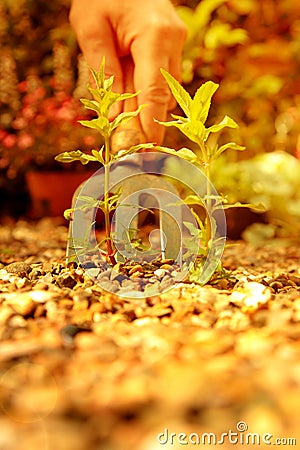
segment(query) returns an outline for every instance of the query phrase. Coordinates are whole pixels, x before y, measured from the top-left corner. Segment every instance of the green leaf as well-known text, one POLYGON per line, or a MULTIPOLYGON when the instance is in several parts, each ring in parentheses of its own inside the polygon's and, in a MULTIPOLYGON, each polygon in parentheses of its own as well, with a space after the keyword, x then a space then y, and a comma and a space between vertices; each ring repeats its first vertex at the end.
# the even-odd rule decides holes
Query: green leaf
POLYGON ((111 91, 114 80, 114 76, 112 76, 104 80, 103 85, 104 89, 108 91, 111 91))
POLYGON ((192 194, 190 195, 189 195, 184 199, 184 203, 188 205, 199 205, 205 208, 207 208, 206 207, 204 202, 199 196, 192 194))
POLYGON ((99 84, 99 74, 103 68, 104 71, 105 59, 104 57, 102 60, 101 66, 99 72, 99 73, 91 66, 89 66, 89 69, 93 77, 97 87, 100 87, 101 83, 101 81, 99 84))
POLYGON ((104 117, 98 117, 98 118, 90 120, 83 120, 79 121, 80 124, 86 127, 93 129, 95 129, 103 135, 106 136, 108 132, 109 134, 110 128, 110 124, 108 118, 104 117))
POLYGON ((175 127, 177 128, 186 136, 192 141, 198 144, 199 144, 199 140, 205 135, 206 130, 204 126, 201 122, 196 122, 192 123, 188 120, 183 122, 179 120, 178 121, 162 122, 155 120, 158 123, 167 127, 175 127))
POLYGON ((211 104, 211 99, 213 95, 216 91, 218 89, 219 85, 211 81, 208 81, 201 86, 196 92, 191 104, 190 112, 192 120, 200 121, 205 124, 208 115, 211 104))
POLYGON ((145 144, 140 144, 133 146, 128 149, 123 149, 118 152, 114 155, 113 159, 119 159, 125 156, 136 153, 140 150, 147 149, 156 149, 156 147, 151 143, 143 143, 145 144))
POLYGON ((108 117, 109 111, 112 105, 118 101, 120 97, 120 94, 112 91, 106 91, 104 95, 100 104, 100 115, 104 118, 108 117))
POLYGON ((178 156, 188 161, 193 163, 197 161, 197 155, 191 150, 187 148, 182 148, 176 152, 177 156, 178 156))
POLYGON ((75 151, 67 152, 64 152, 56 156, 55 159, 56 160, 63 163, 70 163, 76 161, 80 161, 83 165, 87 164, 90 161, 97 161, 97 160, 94 156, 90 155, 88 155, 79 150, 75 151))
POLYGON ((226 115, 223 119, 219 124, 213 125, 211 127, 207 128, 207 137, 209 133, 215 133, 220 131, 226 127, 233 128, 238 128, 238 125, 233 119, 226 115))
POLYGON ((189 116, 190 118, 190 109, 192 100, 189 94, 175 78, 171 76, 168 72, 163 69, 160 70, 162 74, 166 80, 173 95, 180 106, 188 118, 189 116))
POLYGON ((163 153, 171 154, 193 163, 197 161, 197 155, 191 150, 187 148, 183 148, 179 150, 175 150, 170 148, 159 146, 155 146, 154 148, 159 151, 163 153))
POLYGON ((103 153, 104 147, 103 145, 99 151, 97 150, 92 150, 92 154, 95 158, 98 161, 102 164, 104 165, 105 161, 104 163, 103 153))
POLYGON ((70 209, 66 209, 64 212, 64 214, 63 214, 65 219, 69 221, 73 220, 72 219, 72 215, 74 211, 74 209, 72 208, 68 208, 70 209))
POLYGON ((248 208, 257 212, 264 212, 266 211, 266 207, 261 203, 258 204, 246 203, 235 202, 234 204, 221 204, 215 207, 215 209, 225 209, 223 210, 234 208, 248 208))
POLYGON ((225 151, 230 148, 230 149, 238 151, 242 151, 246 149, 245 148, 244 146, 241 146, 233 142, 229 142, 229 143, 223 145, 219 147, 215 153, 215 157, 220 155, 225 151))
POLYGON ((121 124, 133 118, 134 117, 138 116, 140 112, 146 105, 141 105, 137 110, 129 112, 123 112, 118 115, 111 124, 111 131, 115 129, 121 124))
POLYGON ((99 88, 100 89, 95 89, 91 87, 88 88, 88 89, 95 101, 97 101, 99 103, 99 107, 101 103, 105 92, 104 90, 99 88))
POLYGON ((119 98, 118 100, 120 101, 132 98, 137 96, 138 94, 139 96, 140 91, 135 92, 137 93, 125 93, 119 94, 119 98))
POLYGON ((100 113, 100 107, 99 103, 95 100, 93 100, 83 99, 85 98, 81 99, 80 100, 86 109, 89 109, 95 111, 96 113, 100 113))
POLYGON ((160 152, 168 154, 175 155, 177 156, 177 151, 171 148, 160 146, 155 146, 155 150, 159 151, 160 152))
POLYGON ((197 227, 192 223, 190 222, 184 221, 183 223, 184 225, 188 230, 193 237, 201 237, 202 230, 197 227))

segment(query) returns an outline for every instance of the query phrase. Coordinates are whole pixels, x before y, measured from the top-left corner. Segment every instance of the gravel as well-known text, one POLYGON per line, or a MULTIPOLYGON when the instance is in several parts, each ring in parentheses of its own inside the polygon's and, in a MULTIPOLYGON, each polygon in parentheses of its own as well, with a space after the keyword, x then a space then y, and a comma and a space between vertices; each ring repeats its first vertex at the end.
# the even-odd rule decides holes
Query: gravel
MULTIPOLYGON (((272 444, 278 438, 295 438, 300 443, 300 258, 299 243, 276 240, 263 247, 253 247, 242 241, 234 242, 224 252, 223 263, 231 275, 204 287, 182 282, 161 294, 136 297, 137 288, 143 284, 143 295, 149 288, 144 283, 145 267, 130 266, 113 272, 90 267, 95 276, 107 277, 109 292, 105 291, 105 284, 94 282, 80 266, 65 263, 67 227, 60 219, 44 219, 38 222, 4 220, 0 232, 0 412, 0 450, 38 450, 42 449, 71 450, 155 450, 161 448, 181 449, 183 445, 178 442, 179 432, 195 438, 205 433, 215 433, 219 438, 223 432, 243 430, 261 435, 272 433, 272 444), (168 442, 162 446, 157 438, 166 439, 168 429, 168 442), (126 296, 115 295, 121 289, 125 290, 126 296), (137 276, 128 280, 129 271, 137 276)), ((170 272, 169 262, 163 261, 149 277, 158 286, 170 272)), ((254 449, 268 448, 264 443, 250 445, 254 449)), ((185 448, 198 447, 190 442, 185 448)), ((239 440, 247 433, 240 431, 239 440)), ((226 441, 224 448, 232 446, 226 441)), ((236 448, 243 448, 241 441, 236 448)))

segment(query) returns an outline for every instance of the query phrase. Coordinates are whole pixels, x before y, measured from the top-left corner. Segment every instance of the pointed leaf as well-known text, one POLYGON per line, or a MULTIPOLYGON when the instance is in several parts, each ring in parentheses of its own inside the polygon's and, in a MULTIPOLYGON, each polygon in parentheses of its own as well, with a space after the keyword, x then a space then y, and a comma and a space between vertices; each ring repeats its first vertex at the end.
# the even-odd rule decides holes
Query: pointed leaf
POLYGON ((127 93, 119 94, 119 98, 118 100, 120 101, 136 97, 138 94, 139 96, 140 91, 135 92, 137 93, 127 93))
POLYGON ((176 115, 171 113, 171 117, 183 123, 187 122, 190 120, 187 118, 182 116, 176 115))
POLYGON ((72 215, 74 211, 74 209, 72 208, 68 208, 70 209, 66 209, 63 214, 65 219, 69 221, 73 220, 72 219, 72 215))
POLYGON ((98 161, 102 164, 104 165, 105 163, 103 156, 103 152, 104 146, 102 146, 99 152, 99 150, 92 150, 92 154, 95 158, 98 161))
POLYGON ((114 80, 114 76, 112 76, 104 80, 103 86, 105 90, 110 91, 111 91, 114 80))
POLYGON ((86 109, 89 109, 94 111, 99 114, 100 112, 100 106, 98 102, 94 100, 82 99, 80 99, 80 100, 86 109))
POLYGON ((100 106, 102 100, 105 93, 105 91, 104 90, 99 88, 100 89, 95 89, 91 87, 88 88, 88 89, 94 100, 98 102, 100 106))
MULTIPOLYGON (((194 130, 189 121, 187 121, 183 123, 182 121, 178 121, 162 122, 155 120, 158 123, 162 125, 167 127, 171 127, 173 126, 177 128, 186 136, 192 141, 196 143, 200 142, 199 141, 197 133, 197 130, 194 130)), ((205 131, 204 126, 200 122, 197 123, 203 126, 203 131, 205 131)))
POLYGON ((134 117, 138 116, 140 112, 146 105, 141 105, 137 110, 129 112, 123 112, 118 115, 111 124, 111 130, 112 130, 116 129, 119 125, 133 118, 134 117))
POLYGON ((237 151, 241 151, 245 150, 245 147, 243 146, 241 146, 233 142, 229 142, 229 143, 223 145, 218 148, 215 154, 217 156, 221 155, 222 153, 228 149, 236 150, 237 151))
POLYGON ((86 127, 90 128, 95 129, 101 133, 102 134, 107 134, 107 133, 109 130, 109 120, 105 117, 98 117, 100 118, 89 120, 83 120, 79 121, 80 124, 86 127))
POLYGON ((112 105, 118 101, 120 96, 121 95, 112 91, 106 91, 100 103, 100 115, 106 117, 108 117, 109 111, 112 105))
POLYGON ((226 127, 233 128, 238 128, 238 125, 233 119, 226 115, 223 119, 219 124, 213 125, 211 127, 207 128, 207 135, 212 132, 214 133, 220 131, 226 127))
POLYGON ((97 81, 98 87, 104 88, 105 76, 105 56, 103 56, 101 61, 101 65, 98 73, 97 74, 97 81))
POLYGON ((113 159, 115 160, 119 160, 119 159, 131 154, 137 153, 139 150, 150 149, 156 149, 156 147, 151 143, 143 143, 145 144, 140 144, 133 146, 128 149, 123 149, 119 151, 114 155, 113 159))
POLYGON ((90 161, 97 161, 97 160, 94 156, 90 155, 88 155, 79 150, 75 151, 67 152, 64 152, 56 156, 55 159, 56 160, 63 163, 70 163, 74 161, 79 161, 84 165, 88 163, 90 161))
POLYGON ((211 99, 213 95, 216 91, 218 89, 219 85, 211 81, 208 81, 201 86, 196 92, 191 104, 191 116, 192 120, 200 120, 203 124, 206 121, 209 111, 211 104, 211 99))
POLYGON ((160 69, 162 74, 166 80, 173 95, 180 106, 188 118, 189 116, 190 118, 190 109, 192 100, 188 92, 183 88, 179 82, 166 71, 164 69, 160 69))
POLYGON ((198 159, 196 154, 191 150, 187 148, 182 148, 176 152, 177 156, 178 156, 188 161, 193 163, 194 162, 198 159))
POLYGON ((192 195, 188 195, 184 200, 184 203, 188 205, 200 205, 204 207, 205 209, 205 204, 204 202, 199 196, 191 194, 192 195))
MULTIPOLYGON (((98 74, 96 70, 91 66, 89 66, 89 69, 93 77, 97 87, 99 87, 98 74)), ((102 63, 103 65, 103 62, 104 58, 103 58, 102 63)))
POLYGON ((155 150, 156 150, 160 152, 173 155, 177 155, 177 151, 171 148, 160 146, 155 146, 155 150))
POLYGON ((247 203, 243 203, 237 202, 233 204, 221 204, 215 209, 221 209, 240 208, 248 208, 255 211, 260 212, 266 212, 266 206, 261 203, 257 204, 247 203))

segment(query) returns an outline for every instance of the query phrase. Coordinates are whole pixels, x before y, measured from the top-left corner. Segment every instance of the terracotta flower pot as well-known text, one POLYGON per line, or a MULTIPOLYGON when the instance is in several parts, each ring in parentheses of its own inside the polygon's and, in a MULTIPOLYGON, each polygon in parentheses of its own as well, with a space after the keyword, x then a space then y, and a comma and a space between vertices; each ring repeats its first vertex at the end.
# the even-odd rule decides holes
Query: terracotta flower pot
POLYGON ((93 172, 88 171, 84 173, 72 172, 45 172, 31 171, 26 174, 26 180, 31 200, 31 206, 28 214, 30 218, 41 218, 46 216, 50 217, 62 216, 65 209, 70 208, 71 206, 72 197, 76 189, 80 184, 91 176, 93 172))

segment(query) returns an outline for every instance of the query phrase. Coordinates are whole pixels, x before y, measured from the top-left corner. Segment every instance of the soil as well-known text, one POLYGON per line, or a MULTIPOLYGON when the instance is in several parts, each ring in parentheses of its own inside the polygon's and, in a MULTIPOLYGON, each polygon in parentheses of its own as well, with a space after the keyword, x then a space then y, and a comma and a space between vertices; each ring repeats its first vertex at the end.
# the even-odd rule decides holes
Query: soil
POLYGON ((224 267, 230 271, 230 276, 204 287, 182 282, 169 291, 157 296, 144 298, 122 298, 107 292, 88 278, 82 268, 65 264, 67 226, 59 219, 46 218, 37 222, 5 220, 0 230, 0 450, 147 450, 193 448, 267 448, 271 445, 300 448, 300 243, 276 240, 264 246, 254 247, 242 241, 236 241, 227 246, 223 258, 224 267))

